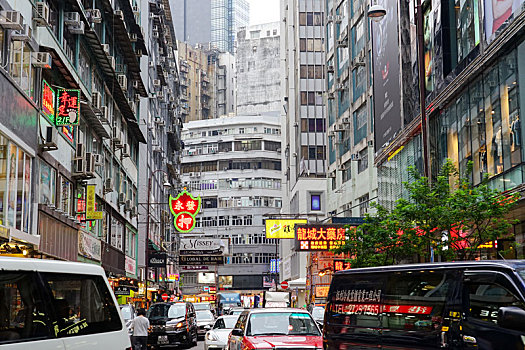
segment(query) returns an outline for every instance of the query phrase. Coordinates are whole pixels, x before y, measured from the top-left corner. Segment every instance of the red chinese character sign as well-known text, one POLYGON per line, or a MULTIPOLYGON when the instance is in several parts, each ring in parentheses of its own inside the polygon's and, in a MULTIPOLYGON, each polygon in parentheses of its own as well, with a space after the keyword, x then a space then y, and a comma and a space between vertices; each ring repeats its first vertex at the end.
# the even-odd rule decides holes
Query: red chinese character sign
POLYGON ((331 224, 327 225, 295 225, 296 233, 296 251, 326 251, 338 248, 343 245, 346 239, 346 229, 343 224, 331 224))
POLYGON ((54 124, 55 118, 55 92, 45 80, 43 80, 42 85, 42 110, 44 115, 47 116, 54 124))
POLYGON ((189 193, 184 189, 182 192, 178 194, 176 198, 170 197, 169 202, 171 211, 174 216, 174 225, 177 230, 182 233, 187 233, 193 230, 196 222, 195 219, 196 214, 200 211, 201 205, 201 198, 199 197, 195 198, 189 193))
POLYGON ((79 125, 80 103, 80 90, 70 89, 57 89, 57 103, 58 107, 56 113, 55 123, 57 126, 66 125, 79 125))

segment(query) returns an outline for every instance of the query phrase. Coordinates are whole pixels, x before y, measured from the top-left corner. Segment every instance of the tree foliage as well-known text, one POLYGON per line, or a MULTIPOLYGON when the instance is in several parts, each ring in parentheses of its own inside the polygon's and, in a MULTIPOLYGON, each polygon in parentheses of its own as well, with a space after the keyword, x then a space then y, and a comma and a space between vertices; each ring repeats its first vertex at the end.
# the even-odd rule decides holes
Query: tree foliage
POLYGON ((505 217, 518 200, 518 194, 508 195, 490 187, 486 178, 478 186, 473 186, 469 178, 471 167, 463 174, 459 174, 452 162, 448 160, 440 170, 436 180, 431 183, 426 177, 422 177, 413 167, 408 170, 414 181, 404 183, 408 193, 407 197, 397 201, 394 209, 390 211, 378 204, 372 204, 375 209, 374 214, 367 214, 364 224, 356 228, 349 228, 346 243, 334 252, 349 254, 352 267, 378 266, 389 265, 413 260, 421 257, 428 261, 432 250, 445 261, 458 260, 471 260, 479 255, 480 247, 499 238, 511 237, 510 229, 513 224, 505 217))

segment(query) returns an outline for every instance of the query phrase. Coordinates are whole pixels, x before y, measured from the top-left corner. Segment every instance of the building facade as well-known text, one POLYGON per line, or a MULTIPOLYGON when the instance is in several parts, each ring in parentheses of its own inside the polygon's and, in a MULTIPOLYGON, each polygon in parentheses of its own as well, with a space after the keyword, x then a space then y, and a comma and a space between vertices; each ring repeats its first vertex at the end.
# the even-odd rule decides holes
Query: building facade
POLYGON ((175 1, 170 1, 175 29, 175 33, 178 39, 191 45, 211 43, 211 11, 210 0, 173 0, 175 1))
MULTIPOLYGON (((217 272, 218 281, 232 281, 226 289, 249 291, 260 291, 269 287, 264 281, 264 276, 269 276, 270 260, 276 257, 279 242, 265 238, 264 215, 278 214, 282 207, 281 188, 281 125, 278 114, 268 114, 256 119, 248 116, 225 117, 211 120, 193 121, 185 124, 182 136, 185 146, 182 162, 182 182, 192 194, 202 196, 202 208, 196 219, 196 226, 192 233, 201 236, 220 238, 229 246, 230 255, 226 256, 226 262, 215 270, 215 266, 205 266, 205 271, 217 272)), ((203 286, 198 284, 197 273, 189 267, 181 266, 182 278, 182 290, 185 295, 200 294, 203 286)))
MULTIPOLYGON (((325 29, 323 24, 324 10, 324 1, 316 0, 288 0, 281 2, 281 57, 283 78, 281 88, 283 99, 281 112, 283 116, 283 204, 282 215, 298 215, 316 220, 324 218, 327 214, 326 199, 326 112, 324 95, 326 88, 324 77, 326 60, 324 51, 325 29)), ((293 251, 293 243, 289 240, 283 240, 281 255, 282 262, 281 273, 281 280, 298 281, 304 290, 306 282, 307 253, 301 253, 293 251)), ((304 294, 299 297, 299 305, 303 305, 300 300, 304 300, 304 294)))
POLYGON ((280 22, 275 22, 266 24, 251 26, 241 29, 237 34, 237 48, 235 56, 237 69, 237 82, 242 88, 237 91, 237 113, 242 114, 256 114, 268 112, 277 112, 282 108, 280 87, 281 81, 280 52, 280 22))
MULTIPOLYGON (((521 191, 524 185, 523 172, 522 127, 519 113, 525 106, 525 49, 523 1, 508 2, 501 13, 495 10, 490 1, 467 1, 456 3, 454 10, 436 1, 424 9, 425 57, 425 74, 423 80, 429 125, 429 147, 431 176, 435 177, 445 159, 451 159, 462 173, 471 161, 473 168, 470 180, 478 185, 485 175, 489 177, 491 186, 509 192, 521 191)), ((390 48, 387 44, 374 47, 374 61, 378 61, 379 67, 374 66, 374 86, 380 86, 384 91, 376 91, 374 119, 380 202, 390 208, 396 200, 404 195, 402 181, 409 181, 405 164, 416 165, 419 170, 423 169, 422 142, 417 94, 417 67, 414 23, 412 3, 403 1, 399 5, 382 2, 387 10, 387 18, 372 27, 372 32, 391 33, 393 45, 399 47, 399 42, 408 43, 395 58, 399 66, 390 64, 391 72, 403 79, 396 79, 390 84, 376 84, 385 78, 385 74, 377 74, 388 60, 390 48)), ((517 243, 524 242, 523 205, 521 200, 511 213, 509 218, 518 220, 513 229, 517 243)), ((524 258, 523 245, 514 252, 513 257, 524 258)))
POLYGON ((249 3, 245 0, 211 0, 211 43, 212 47, 217 49, 222 52, 229 52, 234 54, 235 48, 236 32, 242 27, 246 27, 249 23, 249 3))
POLYGON ((367 5, 364 1, 345 1, 338 2, 328 1, 324 18, 326 33, 325 47, 326 53, 326 70, 328 142, 327 149, 328 168, 327 201, 327 210, 334 216, 363 217, 368 210, 370 201, 377 198, 377 171, 374 165, 373 130, 372 116, 371 51, 369 20, 366 15, 367 5))

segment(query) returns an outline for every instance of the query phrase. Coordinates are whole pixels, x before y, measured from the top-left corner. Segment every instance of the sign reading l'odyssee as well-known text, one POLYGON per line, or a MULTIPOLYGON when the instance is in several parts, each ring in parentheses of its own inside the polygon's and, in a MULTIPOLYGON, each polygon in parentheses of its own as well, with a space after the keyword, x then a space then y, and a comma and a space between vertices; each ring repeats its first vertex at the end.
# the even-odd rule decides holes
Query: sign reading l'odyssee
POLYGON ((187 233, 193 230, 196 222, 195 219, 196 214, 200 211, 201 205, 201 199, 199 195, 197 198, 194 197, 184 189, 181 193, 180 193, 174 198, 170 195, 169 201, 170 205, 170 209, 174 217, 174 225, 177 230, 182 233, 187 233))

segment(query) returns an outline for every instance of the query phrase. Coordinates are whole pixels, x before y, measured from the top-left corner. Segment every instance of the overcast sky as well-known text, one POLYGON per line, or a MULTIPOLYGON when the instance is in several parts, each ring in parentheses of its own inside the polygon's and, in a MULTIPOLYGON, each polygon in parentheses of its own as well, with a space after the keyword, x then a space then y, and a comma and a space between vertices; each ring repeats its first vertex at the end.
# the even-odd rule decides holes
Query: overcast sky
POLYGON ((280 20, 279 9, 279 0, 247 0, 250 4, 250 25, 279 21, 280 20))

